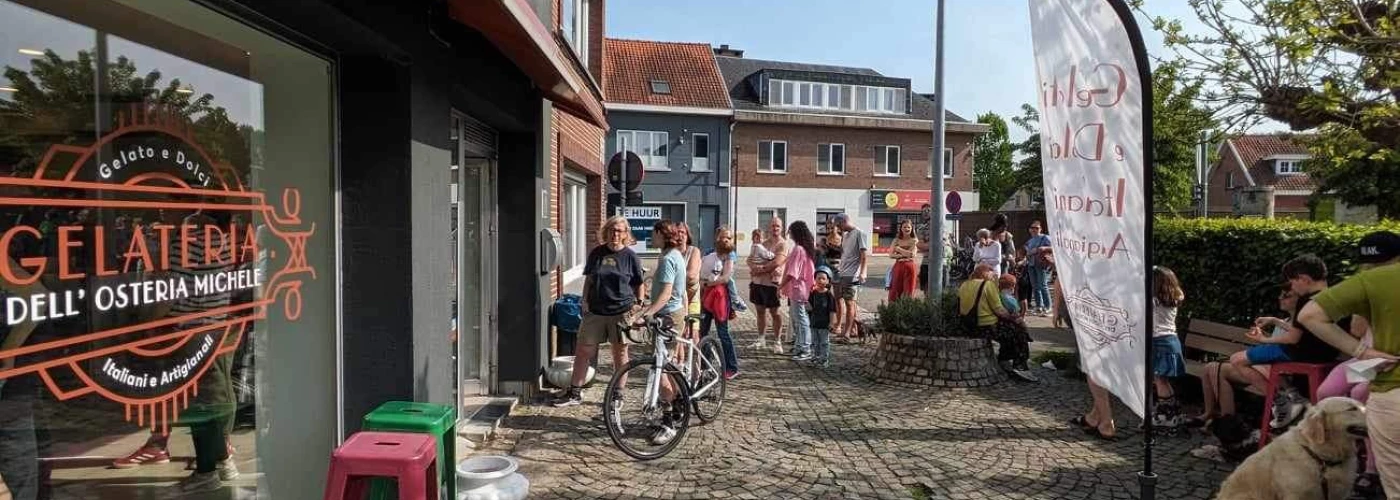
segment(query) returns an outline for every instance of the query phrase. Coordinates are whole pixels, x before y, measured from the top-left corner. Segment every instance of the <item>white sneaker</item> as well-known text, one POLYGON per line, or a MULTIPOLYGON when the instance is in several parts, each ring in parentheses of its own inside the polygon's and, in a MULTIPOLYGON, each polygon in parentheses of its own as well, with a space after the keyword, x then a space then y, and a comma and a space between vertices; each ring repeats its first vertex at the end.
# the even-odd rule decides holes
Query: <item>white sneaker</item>
POLYGON ((219 462, 216 466, 216 470, 221 481, 231 481, 239 477, 240 473, 232 456, 230 456, 224 460, 219 462))
POLYGON ((182 494, 193 494, 218 490, 223 484, 219 472, 215 471, 203 473, 196 472, 175 484, 173 487, 176 491, 182 494))
POLYGON ((751 344, 748 348, 757 349, 766 349, 766 343, 764 339, 760 338, 759 340, 751 344))
POLYGON ((784 353, 784 348, 780 341, 779 343, 775 343, 773 346, 773 352, 780 355, 784 353))
POLYGON ((666 444, 676 437, 677 432, 673 427, 667 426, 663 426, 653 435, 650 441, 652 445, 661 446, 666 444))

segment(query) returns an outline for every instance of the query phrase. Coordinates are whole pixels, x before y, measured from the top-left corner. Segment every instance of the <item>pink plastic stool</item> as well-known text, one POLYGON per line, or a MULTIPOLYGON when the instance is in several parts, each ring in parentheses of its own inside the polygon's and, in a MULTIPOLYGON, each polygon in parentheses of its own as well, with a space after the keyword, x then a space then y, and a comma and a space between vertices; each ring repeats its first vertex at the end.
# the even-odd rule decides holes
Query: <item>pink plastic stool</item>
POLYGON ((361 500, 366 494, 369 478, 397 478, 399 500, 438 500, 438 484, 436 468, 436 437, 432 435, 386 432, 361 432, 353 435, 333 452, 324 500, 361 500))

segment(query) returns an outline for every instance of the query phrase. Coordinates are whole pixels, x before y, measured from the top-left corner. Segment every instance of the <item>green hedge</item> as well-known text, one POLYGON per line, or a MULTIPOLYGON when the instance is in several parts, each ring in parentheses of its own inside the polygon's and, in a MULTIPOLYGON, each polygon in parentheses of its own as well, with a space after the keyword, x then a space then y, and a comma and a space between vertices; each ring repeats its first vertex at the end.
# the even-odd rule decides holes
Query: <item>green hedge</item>
POLYGON ((877 310, 881 329, 886 332, 902 335, 965 338, 977 338, 977 331, 966 331, 957 320, 957 294, 955 289, 946 291, 940 305, 942 311, 939 318, 948 318, 940 326, 935 318, 933 304, 923 298, 902 297, 892 302, 881 304, 877 310))
POLYGON ((1298 255, 1312 253, 1322 258, 1328 265, 1329 279, 1333 284, 1356 271, 1353 261, 1358 240, 1367 233, 1382 229, 1400 232, 1400 223, 1389 222, 1374 226, 1347 225, 1319 222, 1255 219, 1199 219, 1157 218, 1154 226, 1153 243, 1154 263, 1175 270, 1188 297, 1179 315, 1179 325, 1184 328, 1191 317, 1244 326, 1260 315, 1277 316, 1277 296, 1282 282, 1281 265, 1298 255))

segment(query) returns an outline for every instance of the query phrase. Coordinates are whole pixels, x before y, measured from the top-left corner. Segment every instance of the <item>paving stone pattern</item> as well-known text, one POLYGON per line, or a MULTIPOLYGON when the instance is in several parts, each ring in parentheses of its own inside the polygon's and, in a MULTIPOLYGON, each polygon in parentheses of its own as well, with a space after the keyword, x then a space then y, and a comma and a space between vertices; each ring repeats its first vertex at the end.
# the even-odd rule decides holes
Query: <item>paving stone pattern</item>
MULTIPOLYGON (((1137 419, 1120 406, 1118 442, 1098 441, 1067 425, 1066 421, 1089 406, 1085 383, 1039 368, 1040 384, 1009 382, 978 389, 926 388, 877 382, 858 373, 875 350, 875 344, 834 346, 833 365, 825 369, 799 365, 782 356, 746 348, 756 337, 752 314, 735 320, 743 372, 730 386, 723 415, 712 424, 695 427, 669 456, 649 463, 633 461, 612 446, 601 421, 601 384, 585 391, 585 405, 559 410, 537 401, 520 405, 485 452, 512 454, 521 460, 521 471, 532 481, 531 498, 604 499, 790 499, 864 498, 881 499, 1138 499, 1137 471, 1141 469, 1142 441, 1137 419)), ((1159 438, 1155 463, 1160 477, 1157 499, 1208 499, 1229 471, 1225 466, 1191 457, 1186 453, 1205 439, 1194 435, 1159 438)), ((611 373, 604 365, 600 379, 611 373)))

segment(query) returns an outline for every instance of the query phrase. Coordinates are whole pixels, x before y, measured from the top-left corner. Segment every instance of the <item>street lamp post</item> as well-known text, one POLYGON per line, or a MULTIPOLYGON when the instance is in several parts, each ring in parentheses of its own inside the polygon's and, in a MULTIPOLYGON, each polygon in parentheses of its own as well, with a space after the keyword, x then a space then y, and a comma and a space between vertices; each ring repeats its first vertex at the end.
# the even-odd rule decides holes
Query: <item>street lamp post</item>
MULTIPOLYGON (((932 232, 929 243, 928 295, 936 304, 941 302, 945 259, 944 232, 945 217, 944 196, 944 159, 946 120, 944 84, 944 24, 945 0, 938 0, 935 34, 934 89, 933 146, 932 156, 931 221, 932 232)), ((937 315, 941 308, 932 308, 937 315)))

